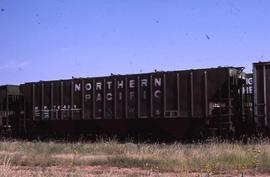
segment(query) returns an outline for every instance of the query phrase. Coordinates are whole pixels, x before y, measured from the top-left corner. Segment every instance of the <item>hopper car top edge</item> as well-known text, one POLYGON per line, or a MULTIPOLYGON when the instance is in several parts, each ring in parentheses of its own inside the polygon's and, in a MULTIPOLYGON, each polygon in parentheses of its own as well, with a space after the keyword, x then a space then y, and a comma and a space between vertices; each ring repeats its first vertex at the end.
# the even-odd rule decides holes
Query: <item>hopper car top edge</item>
MULTIPOLYGON (((140 73, 120 74, 115 74, 102 76, 98 76, 76 77, 64 79, 43 80, 28 82, 22 83, 25 84, 33 84, 43 82, 52 82, 67 81, 72 80, 89 79, 94 79, 105 78, 122 77, 128 77, 144 75, 148 75, 160 73, 166 73, 183 72, 194 71, 211 70, 228 69, 234 69, 238 70, 243 71, 245 67, 241 67, 225 66, 218 66, 216 67, 210 67, 195 69, 174 70, 163 71, 159 71, 140 73)), ((245 79, 244 75, 243 77, 242 75, 243 79, 245 79)), ((247 73, 243 73, 241 74, 245 74, 247 73)))
POLYGON ((0 85, 0 87, 17 87, 19 85, 13 84, 8 84, 4 85, 0 85))
POLYGON ((261 62, 260 60, 260 62, 255 62, 251 64, 255 65, 270 65, 270 61, 261 62))

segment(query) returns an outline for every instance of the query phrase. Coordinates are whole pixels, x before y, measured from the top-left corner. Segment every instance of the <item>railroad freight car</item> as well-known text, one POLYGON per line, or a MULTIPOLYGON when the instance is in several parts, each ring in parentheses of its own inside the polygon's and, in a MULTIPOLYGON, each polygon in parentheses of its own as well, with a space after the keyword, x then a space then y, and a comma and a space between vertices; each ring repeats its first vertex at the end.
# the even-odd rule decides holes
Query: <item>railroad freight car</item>
POLYGON ((21 94, 18 86, 11 85, 7 85, 5 86, 0 86, 0 133, 3 137, 4 134, 5 136, 9 135, 9 136, 17 132, 18 127, 19 123, 19 118, 22 113, 23 113, 22 106, 23 105, 22 100, 22 96, 21 94))
POLYGON ((104 135, 125 137, 130 136, 155 137, 168 139, 169 138, 179 138, 183 139, 198 138, 204 137, 210 135, 217 135, 226 136, 233 135, 244 124, 246 120, 244 116, 244 97, 243 88, 246 82, 246 76, 242 68, 228 67, 191 70, 147 73, 142 74, 120 75, 114 75, 106 77, 84 78, 76 78, 68 80, 44 81, 21 84, 20 89, 24 97, 24 116, 23 120, 25 133, 29 136, 37 137, 78 136, 104 135))
POLYGON ((256 127, 258 132, 262 132, 267 134, 269 137, 270 133, 270 62, 261 62, 257 63, 253 63, 253 73, 254 93, 254 124, 256 127))

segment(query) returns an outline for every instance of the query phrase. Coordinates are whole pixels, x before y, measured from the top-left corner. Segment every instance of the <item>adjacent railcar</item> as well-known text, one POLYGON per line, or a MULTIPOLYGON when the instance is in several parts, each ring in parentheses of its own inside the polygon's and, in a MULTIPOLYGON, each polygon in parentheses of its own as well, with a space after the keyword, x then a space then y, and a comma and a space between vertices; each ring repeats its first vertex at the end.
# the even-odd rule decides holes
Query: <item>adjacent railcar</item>
POLYGON ((22 113, 22 96, 19 89, 19 86, 10 85, 6 85, 4 86, 0 86, 0 133, 2 136, 11 135, 17 132, 18 127, 19 123, 19 117, 22 113))
POLYGON ((225 135, 234 134, 237 127, 241 127, 245 120, 244 116, 243 88, 246 78, 241 68, 227 67, 220 67, 218 68, 165 72, 158 72, 141 74, 125 75, 114 75, 106 77, 86 78, 75 78, 70 80, 44 81, 23 84, 19 87, 24 96, 24 129, 26 134, 34 137, 41 136, 57 137, 58 136, 88 136, 101 134, 123 136, 140 136, 164 138, 168 139, 168 137, 186 139, 203 137, 207 135, 225 135))
POLYGON ((254 124, 258 130, 258 131, 267 133, 268 136, 270 133, 270 91, 269 93, 270 87, 270 62, 259 62, 253 64, 253 72, 254 92, 254 124))

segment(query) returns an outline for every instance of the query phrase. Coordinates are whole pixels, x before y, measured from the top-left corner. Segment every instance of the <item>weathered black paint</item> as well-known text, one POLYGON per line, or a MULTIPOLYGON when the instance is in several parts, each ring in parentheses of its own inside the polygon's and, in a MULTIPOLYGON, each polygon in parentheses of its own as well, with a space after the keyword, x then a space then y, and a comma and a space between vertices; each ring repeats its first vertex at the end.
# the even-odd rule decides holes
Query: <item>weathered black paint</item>
POLYGON ((146 134, 160 136, 197 137, 207 133, 214 134, 233 133, 236 125, 240 125, 243 120, 243 96, 242 89, 245 82, 245 75, 240 68, 225 67, 223 68, 216 68, 192 70, 164 72, 158 72, 142 74, 124 75, 115 75, 106 77, 90 78, 78 78, 69 80, 49 81, 44 81, 32 83, 27 83, 20 86, 25 99, 25 130, 30 134, 36 136, 42 135, 65 134, 75 135, 84 134, 115 134, 121 136, 132 134, 146 134))

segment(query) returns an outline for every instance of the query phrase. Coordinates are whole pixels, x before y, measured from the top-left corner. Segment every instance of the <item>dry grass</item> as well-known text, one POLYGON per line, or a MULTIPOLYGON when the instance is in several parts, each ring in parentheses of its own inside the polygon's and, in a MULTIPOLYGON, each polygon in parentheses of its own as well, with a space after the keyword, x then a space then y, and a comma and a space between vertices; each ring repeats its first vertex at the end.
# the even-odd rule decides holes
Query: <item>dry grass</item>
MULTIPOLYGON (((240 175, 249 171, 249 174, 270 173, 270 141, 266 140, 262 140, 258 142, 245 144, 240 143, 214 142, 190 144, 172 143, 174 144, 121 143, 113 140, 111 141, 103 141, 92 143, 80 143, 33 142, 15 141, 4 141, 0 142, 0 176, 16 176, 19 170, 25 173, 30 169, 34 176, 59 176, 58 173, 62 176, 120 176, 148 176, 177 175, 184 174, 194 172, 194 176, 204 174, 210 176, 210 174, 232 173, 240 175), (90 174, 89 169, 96 167, 96 171, 92 169, 90 174), (61 169, 55 170, 56 167, 61 169)), ((25 176, 32 176, 30 172, 25 176)))

